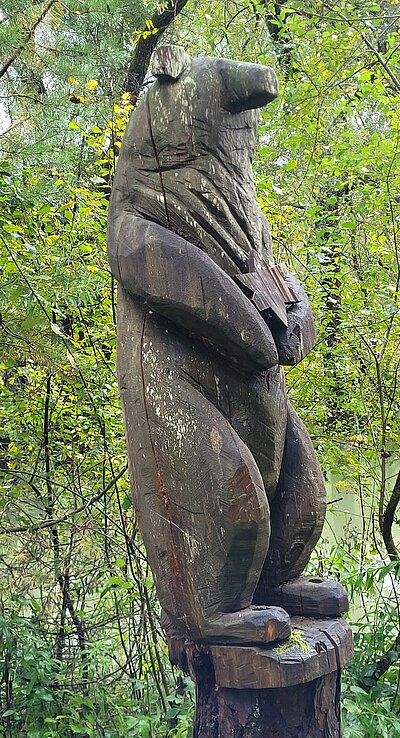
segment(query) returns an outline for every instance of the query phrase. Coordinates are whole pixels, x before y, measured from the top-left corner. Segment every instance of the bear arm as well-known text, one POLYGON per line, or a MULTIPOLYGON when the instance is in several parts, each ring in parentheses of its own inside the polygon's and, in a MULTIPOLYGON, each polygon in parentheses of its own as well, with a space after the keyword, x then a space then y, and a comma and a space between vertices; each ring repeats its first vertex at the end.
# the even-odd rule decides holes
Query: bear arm
POLYGON ((312 312, 307 295, 293 275, 288 271, 284 281, 299 295, 300 301, 289 307, 287 311, 287 318, 288 324, 287 328, 281 324, 277 324, 271 327, 278 353, 280 365, 295 365, 300 361, 310 352, 314 345, 315 341, 315 330, 312 312))
POLYGON ((123 213, 115 227, 111 224, 109 230, 109 258, 113 274, 129 293, 142 299, 151 309, 203 338, 210 340, 226 354, 231 354, 238 359, 242 368, 254 373, 270 368, 278 363, 278 356, 272 334, 257 310, 228 275, 197 247, 163 227, 129 213, 123 213))

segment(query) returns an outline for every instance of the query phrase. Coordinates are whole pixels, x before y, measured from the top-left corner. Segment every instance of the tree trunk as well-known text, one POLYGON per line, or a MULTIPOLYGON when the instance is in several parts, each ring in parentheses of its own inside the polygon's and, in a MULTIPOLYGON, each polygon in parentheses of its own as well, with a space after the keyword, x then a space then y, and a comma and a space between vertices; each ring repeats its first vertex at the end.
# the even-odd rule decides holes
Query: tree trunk
POLYGON ((290 687, 258 690, 221 688, 216 685, 211 655, 200 654, 196 661, 196 708, 193 738, 340 738, 342 734, 340 723, 340 670, 306 683, 290 687))
POLYGON ((351 629, 342 618, 331 619, 292 617, 293 635, 283 646, 232 646, 187 641, 168 636, 170 660, 184 671, 190 674, 196 685, 196 706, 193 737, 198 738, 341 738, 340 707, 341 670, 351 657, 353 650, 351 629))

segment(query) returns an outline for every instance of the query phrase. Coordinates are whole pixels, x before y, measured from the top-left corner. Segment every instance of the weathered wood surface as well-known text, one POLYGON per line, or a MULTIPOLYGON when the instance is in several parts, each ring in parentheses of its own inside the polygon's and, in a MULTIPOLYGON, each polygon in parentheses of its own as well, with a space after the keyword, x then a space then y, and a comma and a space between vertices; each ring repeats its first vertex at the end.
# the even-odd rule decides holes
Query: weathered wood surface
POLYGON ((169 638, 170 660, 191 675, 196 685, 196 708, 194 738, 306 738, 340 738, 340 676, 342 668, 352 656, 352 635, 348 624, 342 620, 313 620, 302 618, 293 618, 294 633, 302 635, 302 646, 295 645, 285 650, 269 647, 246 647, 213 646, 169 638))
POLYGON ((187 66, 187 55, 175 47, 162 47, 153 56, 153 70, 158 78, 137 106, 128 124, 119 158, 109 213, 110 249, 117 248, 118 237, 115 233, 120 217, 129 212, 164 226, 200 248, 231 277, 247 269, 248 254, 255 248, 265 260, 272 259, 270 228, 267 220, 260 210, 255 193, 251 163, 257 139, 258 108, 277 97, 277 78, 269 67, 206 57, 193 58, 187 66))
POLYGON ((267 266, 258 257, 253 250, 249 257, 249 272, 244 274, 238 274, 236 280, 248 290, 252 300, 260 313, 266 311, 276 318, 287 328, 288 326, 287 307, 301 301, 300 295, 295 292, 285 281, 286 274, 282 265, 267 266))
POLYGON ((310 437, 302 422, 291 406, 288 403, 285 443, 279 479, 275 496, 271 501, 271 535, 269 548, 253 600, 257 604, 267 602, 267 590, 300 576, 308 562, 311 552, 319 537, 326 507, 325 488, 310 437))
POLYGON ((277 97, 277 83, 273 71, 267 67, 205 57, 192 60, 180 48, 164 47, 156 51, 153 70, 157 78, 133 112, 123 141, 110 204, 108 238, 111 269, 120 283, 118 307, 118 376, 123 405, 131 481, 138 521, 162 605, 179 636, 221 642, 265 643, 290 632, 289 615, 282 609, 265 606, 264 592, 300 575, 321 532, 325 511, 325 484, 306 429, 287 401, 282 364, 294 364, 309 352, 315 336, 308 298, 290 273, 283 275, 282 292, 294 292, 300 301, 286 305, 286 321, 275 321, 262 314, 235 281, 238 274, 247 274, 254 266, 253 251, 264 264, 273 265, 269 225, 257 203, 251 165, 256 139, 258 114, 256 109, 277 97))
POLYGON ((248 642, 257 643, 269 643, 283 640, 289 637, 291 633, 291 623, 288 613, 279 607, 251 606, 238 611, 220 614, 209 619, 204 628, 203 637, 208 643, 219 642, 237 644, 248 642))
POLYGON ((256 251, 252 250, 249 255, 247 273, 236 275, 236 280, 243 288, 259 311, 263 314, 273 334, 278 354, 279 364, 290 365, 298 363, 312 349, 315 339, 315 331, 307 297, 304 291, 295 278, 288 271, 284 265, 267 265, 261 260, 256 251))
POLYGON ((263 600, 266 604, 282 607, 291 615, 302 615, 308 617, 338 617, 349 610, 349 604, 347 594, 339 582, 326 580, 320 577, 301 577, 281 585, 265 593, 263 600))
POLYGON ((227 688, 256 690, 284 688, 306 683, 331 673, 341 671, 353 655, 353 641, 351 628, 346 621, 341 618, 332 619, 312 618, 292 617, 293 641, 275 646, 262 646, 244 645, 238 646, 203 644, 178 639, 170 634, 168 643, 171 661, 193 677, 196 681, 196 668, 193 661, 198 653, 208 654, 212 661, 216 686, 227 688))
MULTIPOLYGON (((340 722, 340 673, 332 673, 307 683, 281 689, 245 690, 218 688, 212 680, 212 668, 208 668, 209 673, 197 683, 196 694, 196 707, 193 738, 268 738, 341 738, 342 734, 340 722)), ((206 672, 205 660, 203 657, 202 669, 206 672)))
POLYGON ((238 689, 258 689, 287 687, 305 683, 325 675, 342 669, 353 655, 353 642, 351 630, 347 622, 341 619, 328 620, 291 617, 293 633, 301 637, 301 646, 294 640, 294 645, 289 648, 285 646, 273 648, 251 646, 236 648, 225 646, 211 646, 210 651, 213 658, 216 682, 219 686, 238 689))

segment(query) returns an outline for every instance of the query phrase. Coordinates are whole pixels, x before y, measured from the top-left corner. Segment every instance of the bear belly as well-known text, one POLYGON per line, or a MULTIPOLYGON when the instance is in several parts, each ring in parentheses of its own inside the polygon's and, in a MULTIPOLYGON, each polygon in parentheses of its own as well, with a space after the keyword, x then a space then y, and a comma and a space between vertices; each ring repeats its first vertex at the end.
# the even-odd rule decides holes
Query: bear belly
POLYGON ((202 617, 216 613, 238 610, 250 605, 268 551, 270 530, 268 498, 272 499, 276 488, 281 464, 286 428, 286 398, 281 368, 249 377, 237 367, 227 365, 229 360, 179 331, 167 320, 157 316, 121 289, 119 297, 118 340, 118 374, 124 412, 131 479, 139 525, 155 578, 158 594, 163 607, 184 632, 202 634, 202 617))

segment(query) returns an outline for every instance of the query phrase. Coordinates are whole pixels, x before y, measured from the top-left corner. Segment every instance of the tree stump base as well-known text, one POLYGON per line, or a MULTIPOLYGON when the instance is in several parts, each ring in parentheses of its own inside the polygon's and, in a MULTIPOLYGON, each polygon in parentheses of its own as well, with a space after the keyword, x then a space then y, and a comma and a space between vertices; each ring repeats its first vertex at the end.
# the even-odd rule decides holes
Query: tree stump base
POLYGON ((170 660, 193 678, 196 686, 196 710, 193 737, 198 738, 341 738, 340 712, 340 692, 341 670, 353 654, 352 632, 347 623, 341 619, 328 620, 292 617, 293 637, 279 646, 231 646, 209 644, 168 638, 170 660))

